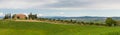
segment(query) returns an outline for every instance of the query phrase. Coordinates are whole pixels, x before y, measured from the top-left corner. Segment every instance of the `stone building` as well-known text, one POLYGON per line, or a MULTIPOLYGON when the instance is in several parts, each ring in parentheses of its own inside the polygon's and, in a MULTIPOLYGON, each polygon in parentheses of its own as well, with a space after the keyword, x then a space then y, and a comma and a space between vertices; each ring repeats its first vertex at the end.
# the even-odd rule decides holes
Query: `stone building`
POLYGON ((24 14, 15 14, 11 17, 14 19, 27 19, 27 16, 24 14))

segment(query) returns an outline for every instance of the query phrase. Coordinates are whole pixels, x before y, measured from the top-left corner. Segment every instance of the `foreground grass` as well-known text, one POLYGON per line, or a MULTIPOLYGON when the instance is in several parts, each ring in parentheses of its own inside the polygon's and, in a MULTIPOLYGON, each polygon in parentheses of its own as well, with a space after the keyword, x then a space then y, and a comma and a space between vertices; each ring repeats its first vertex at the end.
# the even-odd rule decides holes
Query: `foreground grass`
POLYGON ((56 24, 52 24, 44 22, 21 22, 7 21, 0 21, 0 35, 120 35, 119 32, 120 34, 120 27, 111 27, 97 26, 87 26, 73 25, 68 25, 56 24))

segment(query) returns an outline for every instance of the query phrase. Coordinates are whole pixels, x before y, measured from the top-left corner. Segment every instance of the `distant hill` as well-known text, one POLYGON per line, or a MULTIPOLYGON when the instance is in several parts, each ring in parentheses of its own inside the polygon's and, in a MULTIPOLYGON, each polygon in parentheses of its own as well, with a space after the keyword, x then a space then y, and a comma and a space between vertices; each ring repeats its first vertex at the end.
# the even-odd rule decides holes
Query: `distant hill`
MULTIPOLYGON (((92 16, 88 16, 76 17, 70 17, 58 16, 42 16, 42 18, 45 18, 54 19, 67 20, 72 20, 70 19, 74 20, 87 22, 104 22, 106 18, 107 17, 102 17, 92 16)), ((115 20, 120 20, 120 17, 111 17, 115 20)))

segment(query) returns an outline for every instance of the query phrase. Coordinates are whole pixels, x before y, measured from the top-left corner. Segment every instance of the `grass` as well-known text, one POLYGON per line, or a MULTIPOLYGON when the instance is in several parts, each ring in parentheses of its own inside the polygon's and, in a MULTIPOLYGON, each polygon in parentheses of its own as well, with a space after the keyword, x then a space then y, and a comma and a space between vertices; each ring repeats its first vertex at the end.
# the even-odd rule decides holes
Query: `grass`
POLYGON ((120 35, 119 32, 120 34, 120 27, 112 27, 98 26, 87 26, 73 25, 68 25, 56 24, 52 24, 44 22, 22 22, 8 21, 0 21, 0 35, 120 35))

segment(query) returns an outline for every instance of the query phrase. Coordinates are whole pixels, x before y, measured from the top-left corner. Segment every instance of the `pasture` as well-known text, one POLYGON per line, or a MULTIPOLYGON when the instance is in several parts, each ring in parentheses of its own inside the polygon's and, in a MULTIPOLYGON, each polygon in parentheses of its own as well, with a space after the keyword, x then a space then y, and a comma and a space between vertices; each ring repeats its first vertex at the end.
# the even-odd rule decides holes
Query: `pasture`
POLYGON ((2 21, 1 19, 0 24, 0 35, 120 35, 120 27, 116 26, 118 27, 114 27, 100 26, 88 25, 84 26, 78 25, 74 24, 76 25, 72 25, 68 24, 70 25, 58 24, 53 24, 45 22, 23 22, 9 21, 2 21))

